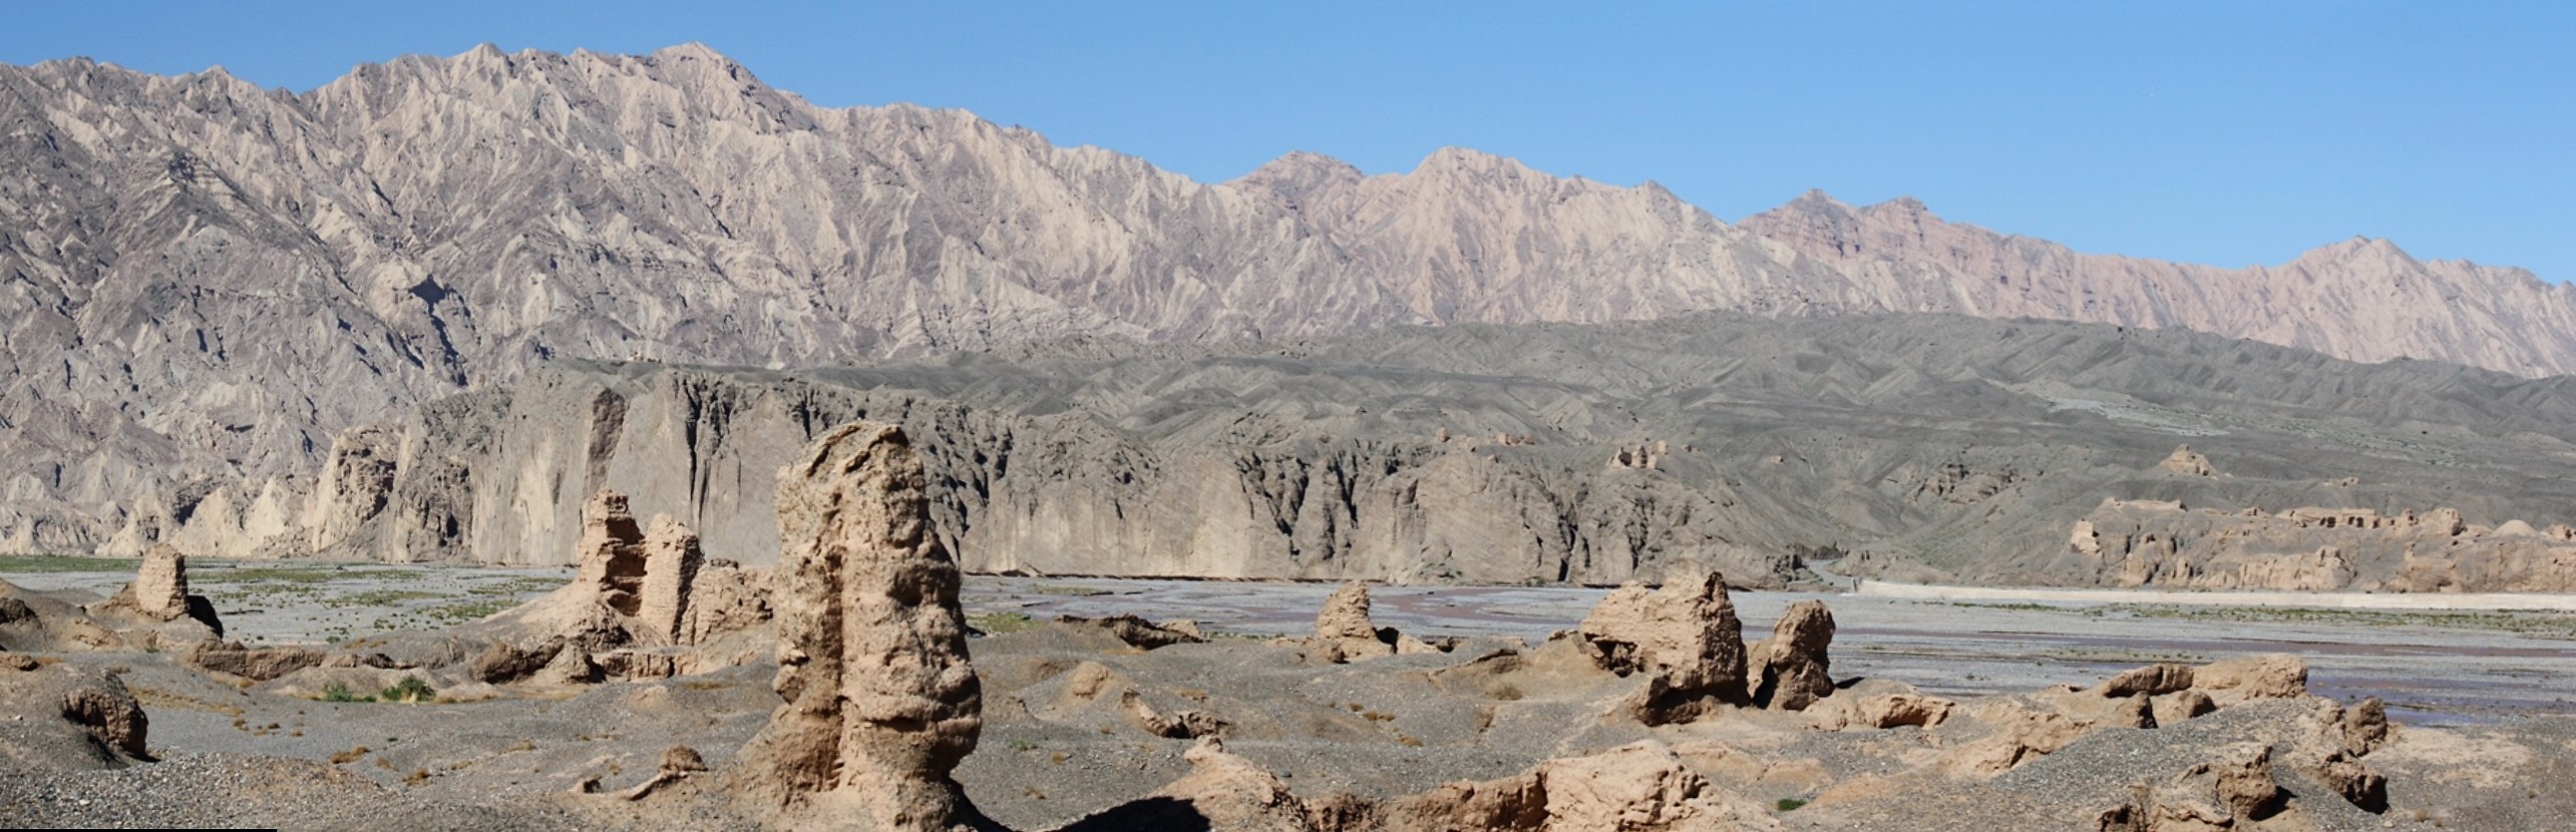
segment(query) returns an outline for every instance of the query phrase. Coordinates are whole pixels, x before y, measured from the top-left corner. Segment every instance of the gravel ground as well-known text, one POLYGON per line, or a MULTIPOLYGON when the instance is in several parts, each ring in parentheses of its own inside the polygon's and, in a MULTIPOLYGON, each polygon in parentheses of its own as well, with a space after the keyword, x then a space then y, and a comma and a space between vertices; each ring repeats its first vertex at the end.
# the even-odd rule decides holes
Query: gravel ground
MULTIPOLYGON (((1420 636, 1463 636, 1454 652, 1319 667, 1263 635, 1306 631, 1330 585, 971 577, 966 585, 968 613, 1001 633, 970 642, 985 688, 985 734, 956 776, 979 807, 1016 829, 1052 828, 1139 798, 1186 773, 1189 739, 1148 734, 1116 694, 1129 689, 1162 715, 1197 709, 1225 721, 1228 748, 1278 773, 1300 796, 1412 794, 1450 780, 1507 777, 1543 760, 1651 738, 1670 744, 1726 791, 1766 806, 1884 777, 1889 795, 1778 814, 1790 828, 1983 829, 2074 817, 2231 740, 2286 737, 2305 704, 2250 705, 2153 731, 2107 729, 1987 783, 1941 778, 1920 767, 1982 731, 1972 719, 1936 730, 1814 732, 1797 715, 1743 714, 1687 726, 1648 728, 1602 717, 1639 682, 1541 660, 1548 647, 1523 647, 1518 665, 1477 659, 1576 625, 1602 589, 1393 587, 1374 591, 1377 622, 1420 636), (1092 627, 1046 624, 1055 614, 1193 618, 1221 636, 1208 642, 1139 651, 1092 627), (1087 662, 1109 683, 1087 698, 1071 682, 1087 662)), ((639 802, 571 793, 586 778, 615 793, 647 779, 665 747, 688 744, 721 770, 777 704, 767 663, 689 678, 520 693, 473 704, 323 703, 207 677, 160 653, 53 656, 122 678, 150 712, 156 763, 56 774, 0 771, 0 826, 275 826, 300 829, 749 829, 707 777, 639 802)), ((2527 621, 2451 626, 2406 619, 2239 620, 2116 606, 1943 604, 1801 593, 1737 593, 1738 610, 1757 637, 1790 602, 1821 596, 1836 610, 1835 676, 1902 680, 1956 698, 2091 681, 2141 662, 2288 650, 2308 657, 2317 691, 2341 698, 2379 694, 2398 706, 2403 741, 2369 758, 2389 776, 2398 811, 2379 817, 2334 803, 2288 768, 2277 776, 2314 808, 2301 815, 2319 828, 2543 828, 2576 813, 2576 795, 2537 786, 2576 776, 2576 719, 2565 718, 2576 646, 2527 621)), ((529 571, 349 568, 312 576, 243 626, 279 638, 350 613, 339 601, 393 590, 475 598, 474 587, 538 584, 529 571)))

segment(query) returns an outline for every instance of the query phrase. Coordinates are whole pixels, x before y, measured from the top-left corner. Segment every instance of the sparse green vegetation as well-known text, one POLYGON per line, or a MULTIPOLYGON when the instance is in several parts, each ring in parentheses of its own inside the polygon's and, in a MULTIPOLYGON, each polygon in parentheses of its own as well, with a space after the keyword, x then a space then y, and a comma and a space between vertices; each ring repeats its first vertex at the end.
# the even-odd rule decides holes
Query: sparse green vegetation
POLYGON ((481 619, 518 605, 518 601, 506 598, 467 601, 433 607, 420 611, 420 615, 442 626, 481 619))
POLYGON ((1048 585, 1042 584, 1028 590, 1034 594, 1061 596, 1084 597, 1102 596, 1114 594, 1112 590, 1097 588, 1066 585, 1048 585))
POLYGON ((339 703, 409 702, 413 703, 430 702, 436 699, 436 690, 417 676, 406 675, 401 681, 372 695, 359 694, 350 689, 345 682, 333 682, 326 686, 320 701, 339 703))
POLYGON ((344 576, 344 570, 333 567, 235 567, 212 569, 192 569, 189 576, 192 583, 314 584, 333 580, 344 576))
POLYGON ((139 561, 135 559, 53 555, 24 555, 20 556, 0 556, 0 574, 13 573, 109 572, 128 572, 136 569, 139 561))
POLYGON ((1808 801, 1797 798, 1781 798, 1775 802, 1776 810, 1784 813, 1796 810, 1806 805, 1808 801))
POLYGON ((407 675, 396 684, 383 690, 378 696, 385 702, 428 702, 436 698, 436 691, 419 677, 407 675))
POLYGON ((2044 612, 2069 612, 2076 611, 2067 607, 2025 602, 1941 602, 1946 606, 1966 608, 2044 612))
POLYGON ((2301 623, 2372 627, 2412 626, 2501 631, 2546 638, 2576 639, 2576 615, 2504 611, 2425 610, 2380 610, 2278 607, 2114 605, 2082 609, 2082 614, 2093 617, 2120 615, 2149 618, 2276 623, 2301 623))
POLYGON ((467 592, 473 595, 515 595, 547 592, 561 587, 567 582, 559 579, 527 578, 513 578, 500 582, 470 587, 467 592))
POLYGON ((369 607, 393 605, 403 601, 424 599, 454 597, 448 593, 417 590, 383 589, 351 594, 328 600, 325 604, 336 607, 355 606, 369 607))
POLYGON ((968 617, 969 626, 988 635, 1000 635, 1019 632, 1034 628, 1037 624, 1031 617, 1023 613, 1013 612, 996 612, 968 617))

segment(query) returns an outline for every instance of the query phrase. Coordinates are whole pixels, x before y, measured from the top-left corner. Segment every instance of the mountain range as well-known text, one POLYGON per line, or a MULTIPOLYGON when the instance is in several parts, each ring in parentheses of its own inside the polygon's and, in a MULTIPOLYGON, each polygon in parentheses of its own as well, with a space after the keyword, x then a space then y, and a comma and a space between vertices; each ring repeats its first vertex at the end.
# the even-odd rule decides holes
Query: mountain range
POLYGON ((342 432, 463 391, 506 385, 549 360, 625 359, 789 369, 1085 341, 1215 343, 1320 337, 1406 325, 1601 323, 1723 312, 1779 317, 1925 312, 2200 330, 2369 363, 2411 357, 2538 377, 2576 369, 2576 292, 2515 269, 2413 259, 2385 240, 2339 242, 2277 267, 2223 269, 2099 255, 1941 220, 1912 199, 1854 208, 1817 193, 1731 225, 1649 183, 1632 188, 1548 175, 1488 153, 1441 149, 1408 173, 1371 176, 1322 155, 1290 154, 1229 183, 1202 183, 1098 147, 1064 148, 964 112, 907 106, 824 108, 763 84, 739 63, 695 44, 637 56, 475 50, 452 58, 408 57, 366 67, 306 93, 267 89, 218 71, 168 78, 77 59, 0 69, 0 492, 0 550, 88 549, 124 526, 139 499, 184 508, 225 483, 310 470, 342 432))

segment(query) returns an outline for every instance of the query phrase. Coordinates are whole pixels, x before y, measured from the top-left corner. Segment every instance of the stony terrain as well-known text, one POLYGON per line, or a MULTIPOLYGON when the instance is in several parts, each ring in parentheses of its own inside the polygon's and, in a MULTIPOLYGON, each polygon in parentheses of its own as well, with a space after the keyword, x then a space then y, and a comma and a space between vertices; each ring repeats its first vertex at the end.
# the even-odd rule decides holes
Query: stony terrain
MULTIPOLYGON (((2378 240, 2336 244, 2275 269, 2225 270, 2086 255, 1937 220, 1909 201, 1856 210, 1815 197, 1732 226, 1649 184, 1631 188, 1552 176, 1488 154, 1443 149, 1409 172, 1372 177, 1313 154, 1290 155, 1230 183, 1199 183, 1099 148, 1064 148, 956 110, 815 107, 702 46, 635 56, 476 50, 450 58, 401 57, 302 93, 263 89, 219 71, 163 78, 79 59, 0 69, 0 539, 9 552, 63 553, 101 545, 135 512, 185 515, 215 482, 305 470, 334 445, 333 434, 469 388, 507 384, 538 359, 645 359, 776 368, 812 367, 1085 337, 1191 342, 1297 338, 1407 324, 1605 322, 1724 310, 1779 316, 1924 311, 2192 328, 2374 361, 2404 356, 2538 375, 2576 369, 2576 294, 2517 270, 2415 260, 2378 240)), ((226 506, 262 535, 313 523, 296 492, 233 493, 226 506)))
POLYGON ((2576 809, 2558 783, 2576 767, 2576 730, 2562 696, 2478 711, 2391 707, 2377 695, 2405 687, 2315 677, 2306 658, 2251 639, 2271 633, 2340 667, 2378 646, 2431 645, 2407 665, 2421 677, 2494 685, 2478 653, 2514 645, 2517 665, 2566 676, 2565 618, 2537 616, 2530 631, 2228 621, 2221 642, 2169 641, 2201 624, 2107 620, 2062 629, 2131 632, 2130 645, 2163 651, 2094 654, 2060 686, 1990 679, 1991 691, 1916 686, 1882 671, 1922 659, 1870 648, 1958 634, 1903 633, 1924 614, 2067 616, 2074 610, 1904 607, 1881 601, 1747 596, 1766 618, 1744 618, 1721 576, 1705 574, 1613 589, 1411 589, 1279 584, 1214 604, 1216 583, 1166 585, 1165 604, 1127 594, 1121 581, 1027 578, 965 585, 932 525, 926 466, 898 427, 861 422, 826 429, 775 473, 782 556, 768 569, 706 557, 688 527, 664 515, 640 521, 613 491, 588 500, 570 580, 523 606, 458 626, 381 631, 331 644, 249 644, 175 630, 134 599, 170 593, 179 609, 201 608, 184 558, 154 555, 114 595, 0 585, 0 819, 11 825, 268 825, 310 830, 388 823, 422 829, 1357 830, 1732 830, 2061 828, 2094 830, 2542 828, 2576 809), (1276 616, 1284 598, 1311 616, 1303 626, 1276 616), (1574 628, 1521 634, 1581 610, 1574 628), (1044 619, 1050 607, 1114 613, 1044 619))

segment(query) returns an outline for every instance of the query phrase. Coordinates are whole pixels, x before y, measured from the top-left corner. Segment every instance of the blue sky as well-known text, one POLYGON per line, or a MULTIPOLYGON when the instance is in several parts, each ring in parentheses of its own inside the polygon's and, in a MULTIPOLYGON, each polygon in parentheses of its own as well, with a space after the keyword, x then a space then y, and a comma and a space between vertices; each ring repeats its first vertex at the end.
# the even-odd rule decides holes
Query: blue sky
POLYGON ((2253 2, 1591 3, 727 3, 199 3, 20 3, 0 31, 0 61, 23 64, 75 54, 165 74, 222 66, 261 84, 308 90, 358 65, 408 53, 451 55, 488 41, 506 48, 638 52, 694 39, 735 57, 772 84, 830 106, 906 101, 969 110, 1070 143, 1106 146, 1203 180, 1231 179, 1288 150, 1322 151, 1372 172, 1405 171, 1435 148, 1457 144, 1517 158, 1544 171, 1630 185, 1651 178, 1730 222, 1819 187, 1856 204, 1913 194, 1946 217, 2098 251, 2228 265, 2284 262, 2305 249, 2357 235, 2391 238, 2418 256, 2523 266, 2557 282, 2576 278, 2576 4, 2261 0, 2253 2))

